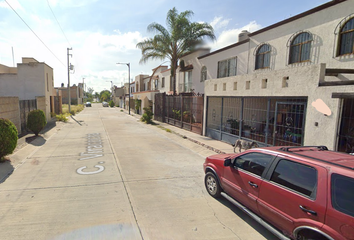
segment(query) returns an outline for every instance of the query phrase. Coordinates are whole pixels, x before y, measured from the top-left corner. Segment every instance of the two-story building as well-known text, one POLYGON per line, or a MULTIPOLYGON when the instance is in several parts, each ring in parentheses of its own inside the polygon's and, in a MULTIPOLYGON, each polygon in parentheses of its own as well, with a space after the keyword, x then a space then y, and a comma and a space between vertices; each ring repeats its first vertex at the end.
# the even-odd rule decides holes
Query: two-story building
MULTIPOLYGON (((56 109, 59 111, 56 106, 61 104, 60 93, 57 93, 54 89, 54 81, 53 68, 43 62, 39 62, 33 58, 22 57, 22 63, 17 63, 17 67, 9 67, 4 65, 0 65, 0 97, 18 97, 20 101, 26 100, 33 101, 34 103, 33 109, 39 109, 44 110, 47 120, 51 119, 51 113, 54 113, 56 109)), ((25 121, 26 117, 25 115, 21 117, 21 121, 25 121)))
MULTIPOLYGON (((315 8, 252 33, 245 31, 241 33, 239 41, 231 45, 218 50, 198 57, 196 65, 200 67, 196 73, 206 78, 204 89, 205 98, 204 123, 204 134, 213 138, 232 143, 239 138, 253 140, 265 145, 326 145, 331 149, 349 152, 354 151, 354 107, 354 1, 339 0, 326 3, 315 8), (330 113, 324 114, 318 103, 322 101, 328 106, 330 113)), ((195 74, 194 65, 191 75, 195 74)))

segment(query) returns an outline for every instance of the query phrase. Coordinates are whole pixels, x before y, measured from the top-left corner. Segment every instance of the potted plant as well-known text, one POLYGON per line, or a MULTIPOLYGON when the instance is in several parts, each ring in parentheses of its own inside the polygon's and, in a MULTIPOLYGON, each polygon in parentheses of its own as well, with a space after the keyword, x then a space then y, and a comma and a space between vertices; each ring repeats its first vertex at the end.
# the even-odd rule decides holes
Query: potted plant
POLYGON ((244 125, 243 128, 243 132, 245 137, 250 137, 251 129, 252 129, 251 126, 248 125, 244 125))
POLYGON ((230 133, 233 134, 237 134, 237 130, 239 130, 239 121, 236 119, 230 119, 228 120, 227 121, 227 122, 230 126, 230 133))

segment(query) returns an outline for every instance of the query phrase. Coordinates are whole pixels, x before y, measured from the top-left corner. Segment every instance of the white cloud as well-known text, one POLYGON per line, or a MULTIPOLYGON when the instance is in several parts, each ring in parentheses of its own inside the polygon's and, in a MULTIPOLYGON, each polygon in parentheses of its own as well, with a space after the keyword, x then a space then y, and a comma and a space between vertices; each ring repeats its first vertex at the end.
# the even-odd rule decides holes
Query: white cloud
POLYGON ((223 17, 214 17, 214 18, 210 24, 214 29, 216 31, 220 29, 224 28, 229 24, 230 20, 231 19, 223 19, 223 17))
POLYGON ((54 7, 55 7, 59 5, 63 7, 82 7, 96 2, 99 0, 49 0, 50 5, 54 7))
POLYGON ((131 63, 131 69, 130 78, 134 80, 135 76, 142 72, 145 74, 151 74, 151 69, 155 67, 159 64, 152 61, 145 65, 138 65, 138 58, 140 58, 141 54, 140 50, 136 48, 136 44, 144 39, 140 32, 126 32, 124 33, 118 30, 114 30, 112 34, 103 34, 99 32, 81 32, 74 34, 73 50, 73 57, 70 61, 74 64, 76 69, 75 76, 77 82, 81 82, 84 76, 88 87, 93 87, 95 91, 99 92, 110 87, 110 81, 113 81, 113 84, 119 86, 123 83, 128 81, 128 67, 124 65, 116 65, 117 62, 131 63))
POLYGON ((257 22, 253 21, 248 24, 240 28, 234 29, 230 29, 222 31, 222 33, 217 37, 217 41, 211 46, 213 51, 230 45, 235 43, 238 42, 238 36, 241 32, 242 30, 246 30, 250 32, 253 32, 260 29, 261 27, 261 25, 256 23, 257 22))

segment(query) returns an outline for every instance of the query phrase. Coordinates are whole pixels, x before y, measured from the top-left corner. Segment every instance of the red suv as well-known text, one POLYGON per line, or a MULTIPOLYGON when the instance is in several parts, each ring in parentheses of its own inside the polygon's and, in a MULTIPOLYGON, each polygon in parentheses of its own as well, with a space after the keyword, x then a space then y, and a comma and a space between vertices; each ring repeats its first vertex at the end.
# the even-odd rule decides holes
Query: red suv
POLYGON ((278 146, 252 149, 239 154, 221 154, 207 157, 204 164, 205 178, 205 185, 209 194, 214 197, 223 196, 248 214, 281 239, 301 239, 334 240, 354 239, 354 156, 348 154, 330 151, 324 146, 280 147, 278 146))

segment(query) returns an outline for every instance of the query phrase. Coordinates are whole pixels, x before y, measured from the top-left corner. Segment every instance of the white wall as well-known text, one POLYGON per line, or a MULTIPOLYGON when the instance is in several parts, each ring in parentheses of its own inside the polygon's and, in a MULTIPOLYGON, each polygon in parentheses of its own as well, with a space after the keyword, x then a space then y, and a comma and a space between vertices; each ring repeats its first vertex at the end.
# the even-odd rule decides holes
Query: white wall
POLYGON ((265 71, 263 70, 255 70, 255 59, 254 52, 256 47, 263 43, 267 43, 271 45, 272 49, 271 70, 290 68, 313 64, 326 63, 328 68, 353 68, 354 55, 342 57, 335 57, 335 53, 337 49, 337 41, 336 36, 334 33, 339 23, 347 16, 354 13, 354 1, 346 1, 339 4, 288 23, 253 36, 252 33, 250 37, 250 61, 249 59, 250 72, 259 71, 265 71), (300 31, 307 31, 312 33, 313 37, 311 52, 311 61, 307 63, 292 64, 288 66, 289 51, 287 44, 292 35, 300 31))

